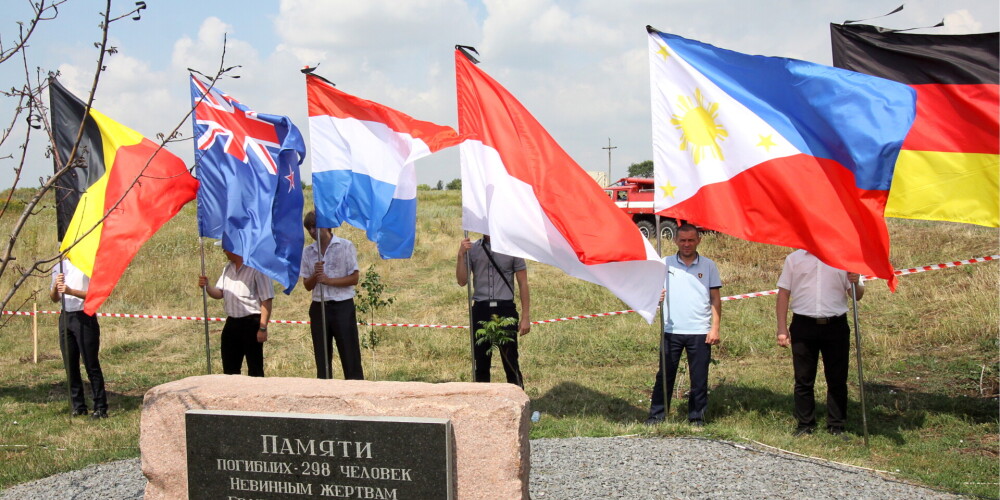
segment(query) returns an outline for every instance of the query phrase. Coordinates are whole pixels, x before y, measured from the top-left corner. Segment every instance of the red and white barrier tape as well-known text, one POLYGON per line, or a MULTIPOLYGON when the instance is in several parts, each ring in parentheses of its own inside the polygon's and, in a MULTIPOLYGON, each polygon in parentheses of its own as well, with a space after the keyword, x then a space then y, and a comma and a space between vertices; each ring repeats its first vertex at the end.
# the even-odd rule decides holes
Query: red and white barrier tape
MULTIPOLYGON (((1000 260, 1000 255, 993 255, 983 257, 906 269, 896 270, 894 274, 899 276, 955 267, 970 264, 1000 260)), ((204 317, 188 316, 157 315, 116 313, 96 313, 100 317, 185 320, 204 321, 204 317)), ((636 312, 633 310, 625 310, 612 312, 588 314, 546 320, 534 321, 531 324, 541 324, 600 317, 620 315, 636 312)), ((390 327, 435 328, 446 329, 451 328, 468 329, 468 326, 400 323, 372 323, 371 326, 390 327)), ((778 289, 722 297, 722 301, 737 300, 778 294, 778 289)), ((31 316, 36 313, 28 311, 3 311, 1 315, 31 316)), ((288 320, 273 320, 269 323, 282 324, 310 324, 310 321, 288 320)), ((37 311, 37 314, 59 314, 59 311, 37 311)), ((218 322, 225 321, 225 318, 208 318, 207 321, 218 322)), ((865 280, 881 279, 874 276, 865 276, 865 280)))

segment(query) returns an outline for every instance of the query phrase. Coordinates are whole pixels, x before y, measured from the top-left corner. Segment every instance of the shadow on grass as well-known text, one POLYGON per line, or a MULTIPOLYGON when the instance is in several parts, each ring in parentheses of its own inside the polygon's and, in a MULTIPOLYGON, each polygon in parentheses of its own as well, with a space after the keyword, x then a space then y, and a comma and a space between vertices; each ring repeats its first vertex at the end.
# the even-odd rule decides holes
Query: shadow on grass
MULTIPOLYGON (((70 407, 68 389, 66 383, 61 381, 54 383, 44 383, 31 386, 20 386, 14 385, 0 386, 0 400, 9 398, 15 403, 24 403, 40 405, 57 405, 52 407, 57 409, 59 405, 65 405, 68 414, 70 407)), ((129 395, 106 390, 110 412, 120 412, 136 410, 140 408, 143 400, 143 396, 129 395)), ((90 397, 92 393, 90 383, 85 380, 83 389, 88 408, 93 408, 93 402, 90 397)))
POLYGON ((641 420, 645 419, 647 410, 636 406, 624 399, 605 394, 572 382, 564 382, 552 388, 540 397, 531 401, 531 409, 555 416, 562 417, 602 416, 612 420, 625 422, 641 420))
MULTIPOLYGON (((995 423, 996 419, 995 403, 964 397, 920 392, 898 391, 891 387, 875 383, 866 383, 866 392, 868 434, 882 436, 898 444, 905 444, 904 431, 924 429, 927 425, 928 416, 932 414, 951 414, 956 417, 976 424, 995 423)), ((707 415, 710 420, 734 417, 749 413, 763 416, 786 411, 790 422, 794 404, 792 392, 780 393, 768 389, 737 384, 721 384, 711 389, 707 415)), ((864 434, 860 402, 853 393, 848 402, 847 431, 857 435, 864 434)), ((825 424, 826 410, 824 389, 817 389, 816 419, 821 429, 825 424)), ((686 412, 687 399, 675 399, 673 412, 686 412)))

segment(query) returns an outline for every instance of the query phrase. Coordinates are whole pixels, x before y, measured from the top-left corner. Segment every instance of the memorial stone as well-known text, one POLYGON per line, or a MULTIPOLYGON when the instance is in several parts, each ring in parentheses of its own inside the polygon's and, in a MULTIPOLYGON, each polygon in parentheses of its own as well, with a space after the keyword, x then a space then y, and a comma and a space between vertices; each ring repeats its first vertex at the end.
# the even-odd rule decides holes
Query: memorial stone
POLYGON ((229 499, 235 498, 276 499, 315 497, 389 499, 454 499, 452 469, 452 436, 450 423, 447 419, 394 417, 367 417, 209 410, 188 410, 186 414, 188 488, 190 500, 229 499))
POLYGON ((140 447, 143 472, 148 479, 145 500, 197 498, 200 490, 217 486, 220 476, 230 489, 225 500, 272 498, 255 489, 292 486, 239 482, 244 481, 275 481, 277 476, 293 478, 286 483, 314 484, 297 478, 307 470, 325 474, 324 463, 329 463, 329 481, 322 484, 387 488, 380 490, 350 490, 319 486, 321 495, 315 495, 315 486, 309 487, 316 498, 377 498, 376 491, 387 497, 395 491, 398 498, 447 498, 448 492, 403 496, 421 478, 438 485, 441 471, 450 470, 455 498, 463 500, 528 499, 530 410, 528 397, 519 387, 509 384, 345 381, 295 378, 262 378, 226 375, 205 375, 186 378, 151 388, 145 395, 140 425, 140 447), (424 419, 451 425, 452 466, 423 462, 449 456, 434 449, 435 445, 413 444, 405 451, 383 451, 383 435, 404 437, 416 431, 406 427, 424 419), (342 422, 344 429, 369 425, 369 434, 325 438, 349 443, 321 444, 309 425, 344 417, 369 420, 342 422), (245 416, 246 412, 283 422, 267 433, 260 423, 195 421, 189 435, 188 418, 219 417, 218 412, 245 416), (350 457, 314 459, 289 453, 303 451, 337 451, 350 457), (236 443, 243 451, 228 448, 209 452, 213 442, 236 443), (251 467, 256 471, 252 477, 227 468, 251 467), (291 424, 291 416, 310 421, 291 424), (243 455, 248 446, 257 456, 243 455), (189 479, 189 474, 215 474, 189 479), (376 474, 383 479, 365 484, 376 474), (409 455, 421 463, 407 462, 409 455), (397 456, 387 460, 383 453, 397 456))

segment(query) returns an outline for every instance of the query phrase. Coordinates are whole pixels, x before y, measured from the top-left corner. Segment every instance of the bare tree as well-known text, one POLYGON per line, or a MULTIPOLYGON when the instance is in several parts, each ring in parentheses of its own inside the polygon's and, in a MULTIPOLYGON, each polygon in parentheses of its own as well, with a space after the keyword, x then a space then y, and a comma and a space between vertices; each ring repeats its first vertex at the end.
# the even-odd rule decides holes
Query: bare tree
MULTIPOLYGON (((42 97, 48 88, 50 79, 58 74, 36 68, 34 75, 29 68, 28 44, 37 24, 57 18, 59 6, 68 0, 36 0, 32 5, 34 15, 25 28, 25 22, 17 22, 20 28, 18 40, 6 48, 0 38, 0 64, 9 61, 19 61, 23 67, 24 82, 20 87, 12 86, 10 91, 1 91, 0 95, 17 102, 10 125, 0 136, 0 147, 13 138, 16 124, 23 118, 27 123, 19 147, 20 151, 18 159, 11 155, 0 157, 0 161, 15 160, 14 179, 8 195, 0 209, 0 218, 13 216, 8 213, 14 191, 20 181, 22 172, 29 154, 28 147, 34 131, 44 132, 47 143, 46 156, 54 159, 54 175, 39 179, 40 186, 26 203, 13 225, 5 246, 0 251, 0 278, 13 269, 16 275, 13 283, 0 300, 0 310, 5 309, 16 293, 30 277, 48 273, 65 252, 39 258, 28 264, 15 263, 14 251, 20 235, 28 221, 39 212, 41 203, 56 187, 59 179, 75 168, 85 168, 84 156, 78 151, 84 128, 79 128, 75 141, 67 158, 60 158, 55 146, 53 130, 47 114, 48 109, 42 97)), ((112 23, 128 18, 137 22, 146 6, 145 1, 137 1, 132 9, 115 17, 111 17, 112 1, 107 0, 99 25, 100 40, 93 44, 98 53, 92 84, 86 99, 85 116, 89 114, 102 74, 106 69, 105 59, 118 53, 118 47, 108 46, 108 36, 112 23)), ((126 196, 142 179, 154 153, 132 181, 121 197, 112 204, 101 219, 75 237, 75 241, 65 249, 67 251, 98 227, 108 215, 114 211, 126 196)), ((156 153, 166 144, 180 138, 179 128, 186 124, 193 107, 177 123, 173 130, 166 134, 156 134, 160 141, 156 153)), ((213 82, 237 67, 224 68, 225 44, 215 77, 206 77, 213 82)))

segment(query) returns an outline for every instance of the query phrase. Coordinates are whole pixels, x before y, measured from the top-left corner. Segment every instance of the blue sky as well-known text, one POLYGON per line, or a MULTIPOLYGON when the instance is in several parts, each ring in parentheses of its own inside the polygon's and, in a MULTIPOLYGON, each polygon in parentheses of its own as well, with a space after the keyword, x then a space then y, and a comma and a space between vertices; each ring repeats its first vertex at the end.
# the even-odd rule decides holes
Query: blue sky
MULTIPOLYGON (((149 0, 139 22, 126 19, 113 23, 109 40, 121 51, 107 60, 94 108, 148 136, 174 129, 190 106, 186 67, 211 74, 219 63, 223 34, 229 36, 226 65, 240 65, 239 78, 222 80, 218 86, 260 112, 289 115, 308 137, 304 83, 299 67, 319 64, 318 73, 335 82, 341 90, 399 109, 417 118, 456 127, 453 45, 476 45, 482 56, 481 67, 516 95, 576 161, 587 170, 607 170, 607 138, 614 144, 612 178, 623 176, 629 163, 652 159, 645 25, 736 51, 830 63, 829 23, 877 16, 893 10, 903 0, 785 0, 708 2, 692 0, 363 0, 285 0, 281 1, 215 0, 149 0)), ((28 51, 29 67, 61 71, 63 84, 83 97, 93 78, 99 17, 105 1, 71 0, 61 7, 58 19, 40 24, 28 51)), ((995 0, 907 1, 904 11, 871 23, 894 28, 926 27, 946 18, 946 28, 916 31, 941 34, 998 31, 1000 8, 995 0)), ((460 177, 457 147, 417 162, 418 182, 430 184, 460 177)), ((0 36, 7 47, 18 22, 28 18, 28 2, 10 0, 0 21, 0 36)), ((51 173, 51 161, 45 158, 36 137, 22 187, 37 185, 37 177, 51 173)), ((23 68, 17 60, 0 65, 0 89, 22 84, 23 68)), ((10 186, 14 161, 0 158, 0 187, 10 186)), ((190 141, 168 146, 190 164, 193 157, 190 141)), ((135 2, 115 1, 112 13, 128 12, 135 2)), ((10 105, 0 107, 0 122, 8 123, 10 105)), ((10 140, 0 151, 0 157, 17 151, 10 140)), ((187 122, 179 129, 189 138, 192 129, 187 122)))

